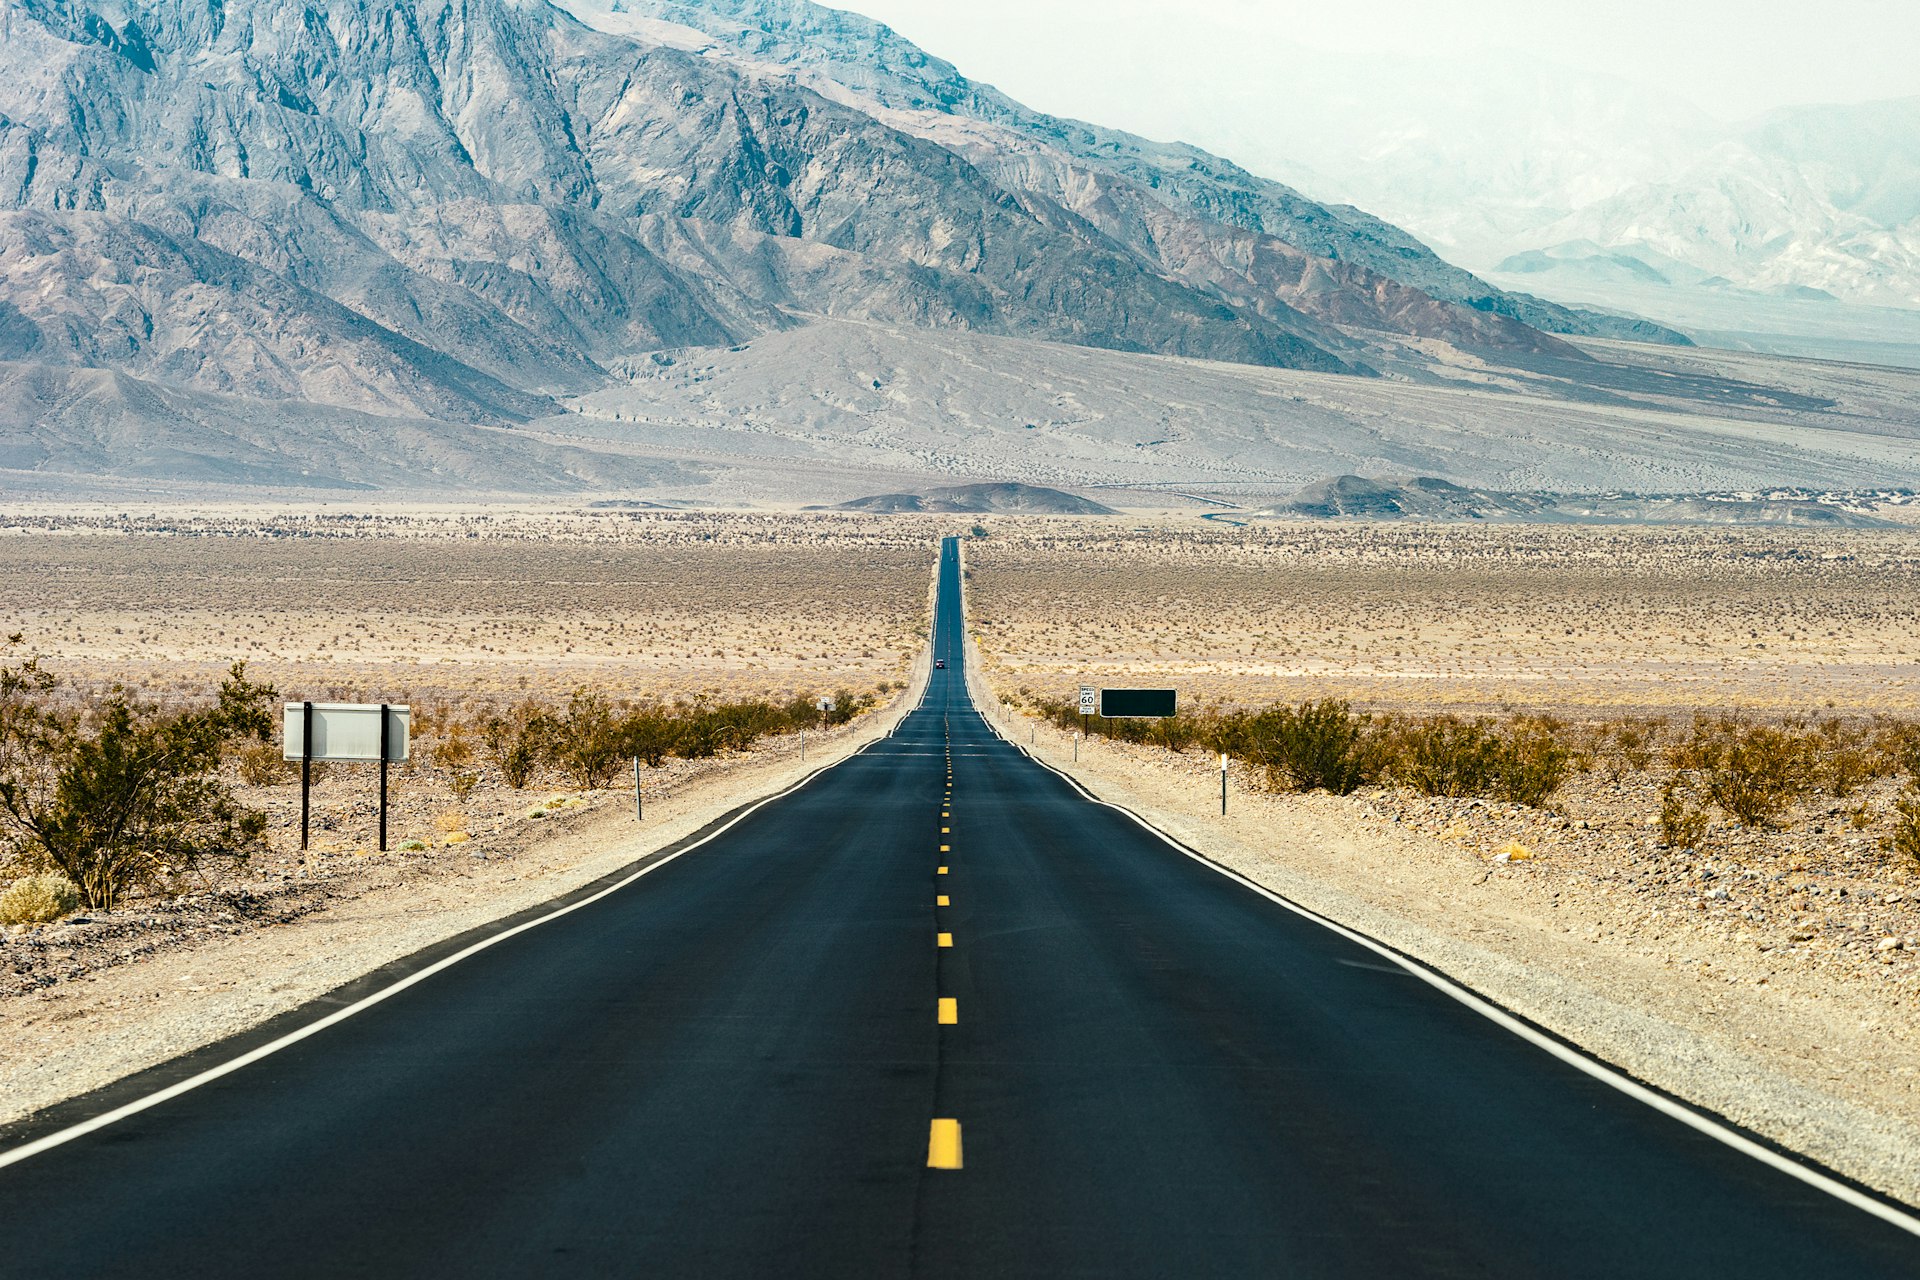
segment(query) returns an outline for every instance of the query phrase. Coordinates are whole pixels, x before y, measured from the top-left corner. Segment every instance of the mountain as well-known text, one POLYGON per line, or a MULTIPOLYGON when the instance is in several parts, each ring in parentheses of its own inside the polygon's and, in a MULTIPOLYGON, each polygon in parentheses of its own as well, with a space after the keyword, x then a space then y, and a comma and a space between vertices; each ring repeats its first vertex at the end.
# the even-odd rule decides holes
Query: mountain
POLYGON ((1504 272, 1585 271, 1596 258, 1628 262, 1663 283, 1741 289, 1769 295, 1837 300, 1869 305, 1920 308, 1920 97, 1893 102, 1781 109, 1709 138, 1677 173, 1628 184, 1528 234, 1539 247, 1534 261, 1511 256, 1496 268, 1504 272))
POLYGON ((1839 503, 1804 497, 1741 495, 1670 495, 1517 493, 1459 486, 1433 476, 1379 480, 1348 474, 1305 487, 1288 498, 1257 511, 1257 515, 1277 518, 1565 523, 1730 524, 1777 524, 1832 528, 1895 528, 1895 523, 1839 503))
MULTIPOLYGON (((874 110, 899 127, 954 148, 1004 182, 1038 188, 1151 260, 1236 296, 1276 296, 1332 322, 1379 326, 1448 338, 1463 319, 1437 302, 1523 323, 1544 332, 1685 343, 1679 334, 1636 319, 1573 309, 1496 288, 1440 258, 1416 237, 1351 205, 1323 204, 1192 145, 1159 143, 1132 134, 1037 112, 973 81, 871 18, 799 0, 563 0, 583 21, 671 41, 703 53, 786 69, 825 94, 874 110), (1376 292, 1372 306, 1355 306, 1354 292, 1376 292)), ((1479 329, 1478 340, 1504 346, 1512 331, 1490 326, 1479 329)))
POLYGON ((758 491, 807 502, 1008 475, 1063 485, 1127 482, 1276 492, 1336 469, 1419 466, 1465 481, 1723 481, 1911 472, 1910 426, 1891 383, 1831 384, 1801 369, 1691 362, 1684 350, 1591 340, 1593 333, 1656 333, 1503 293, 1440 260, 1411 236, 1349 206, 1321 204, 1203 151, 1046 116, 1011 101, 864 19, 792 0, 592 7, 587 0, 306 0, 10 0, 0 12, 0 471, 161 483, 468 491, 673 490, 678 497, 758 491))
POLYGON ((1640 285, 1745 296, 1816 299, 1885 307, 1920 307, 1920 99, 1779 108, 1752 119, 1729 122, 1710 116, 1670 89, 1554 64, 1552 50, 1420 58, 1297 48, 1280 41, 1227 53, 1205 90, 1176 90, 1153 104, 1154 120, 1324 199, 1351 200, 1419 236, 1448 258, 1501 284, 1609 305, 1647 304, 1640 285))
POLYGON ((1014 514, 1035 515, 1115 515, 1114 509, 1058 489, 1008 482, 939 487, 920 493, 899 493, 875 495, 838 504, 837 510, 882 513, 1014 514))
MULTIPOLYGON (((959 154, 791 82, 656 43, 593 30, 543 0, 425 0, 229 6, 204 0, 151 0, 96 9, 59 0, 19 0, 0 15, 0 359, 55 367, 108 369, 154 386, 473 423, 519 422, 551 408, 554 397, 607 384, 609 364, 639 351, 730 342, 816 313, 937 325, 1267 365, 1362 373, 1361 342, 1278 302, 1257 309, 1159 269, 1046 195, 996 182, 959 154)), ((1458 337, 1532 345, 1532 335, 1464 324, 1458 337)))
POLYGON ((141 0, 115 5, 21 0, 0 12, 0 359, 68 368, 103 368, 156 386, 479 423, 525 421, 561 396, 605 385, 612 364, 639 351, 728 343, 815 314, 973 329, 1103 347, 1334 372, 1368 373, 1371 331, 1494 350, 1576 355, 1504 314, 1526 308, 1480 290, 1465 307, 1376 271, 1361 259, 1408 258, 1410 279, 1438 271, 1406 237, 1353 211, 1329 211, 1206 157, 1063 124, 1022 110, 894 39, 871 40, 870 79, 891 87, 902 63, 940 69, 938 91, 1018 117, 1024 130, 945 138, 908 110, 813 82, 813 61, 857 81, 847 44, 816 34, 832 11, 794 4, 779 49, 722 59, 641 28, 597 30, 543 0, 417 0, 375 7, 354 0, 228 6, 204 0, 141 0), (1171 205, 1150 194, 1162 177, 1186 193, 1171 205), (1263 231, 1283 221, 1318 253, 1263 231), (1072 146, 1033 144, 1034 132, 1080 137, 1072 146))

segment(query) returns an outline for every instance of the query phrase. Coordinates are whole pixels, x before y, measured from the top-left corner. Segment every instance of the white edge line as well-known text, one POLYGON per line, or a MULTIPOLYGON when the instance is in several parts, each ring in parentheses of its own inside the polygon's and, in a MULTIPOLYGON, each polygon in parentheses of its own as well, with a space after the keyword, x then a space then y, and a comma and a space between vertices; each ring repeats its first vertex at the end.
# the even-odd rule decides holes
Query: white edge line
POLYGON ((820 766, 792 785, 759 800, 714 831, 675 852, 643 866, 607 888, 481 940, 347 1006, 246 1053, 158 1091, 0 1154, 0 1168, 5 1168, 109 1126, 249 1066, 341 1022, 495 945, 607 898, 649 874, 716 839, 764 807, 797 792, 827 772, 865 753, 877 738, 836 761, 820 766))
POLYGON ((1282 896, 1242 874, 1195 851, 1124 806, 1096 796, 1079 781, 1014 741, 976 706, 975 710, 996 736, 1041 767, 1059 776, 1091 803, 1118 811, 1183 855, 1283 907, 1379 955, 1507 1031, 1600 1082, 1752 1158, 1919 1238, 1920 1218, 1869 1196, 1826 1174, 1791 1159, 1637 1081, 1605 1063, 1531 1027, 1463 985, 1369 937, 1282 896))

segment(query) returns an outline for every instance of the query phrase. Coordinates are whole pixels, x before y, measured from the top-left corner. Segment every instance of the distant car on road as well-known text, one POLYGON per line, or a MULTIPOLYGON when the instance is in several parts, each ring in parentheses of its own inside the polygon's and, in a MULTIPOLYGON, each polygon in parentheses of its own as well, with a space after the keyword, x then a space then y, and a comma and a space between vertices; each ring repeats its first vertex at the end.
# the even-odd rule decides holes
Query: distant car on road
POLYGON ((944 669, 947 667, 947 663, 945 659, 936 659, 934 663, 935 669, 944 669))

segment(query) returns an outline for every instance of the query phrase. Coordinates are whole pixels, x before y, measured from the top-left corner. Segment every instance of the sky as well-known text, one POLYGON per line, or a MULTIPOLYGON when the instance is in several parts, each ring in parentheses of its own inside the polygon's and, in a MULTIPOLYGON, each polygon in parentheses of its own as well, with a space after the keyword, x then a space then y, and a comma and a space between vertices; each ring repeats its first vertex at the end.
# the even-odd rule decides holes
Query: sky
POLYGON ((1776 106, 1818 102, 1853 102, 1920 94, 1920 0, 1184 0, 828 0, 881 20, 966 73, 1042 110, 1139 128, 1152 106, 1141 102, 1126 122, 1112 116, 1121 85, 1139 85, 1144 73, 1186 75, 1203 86, 1210 48, 1318 50, 1450 58, 1485 50, 1512 49, 1564 66, 1637 80, 1681 96, 1722 120, 1739 120, 1776 106))

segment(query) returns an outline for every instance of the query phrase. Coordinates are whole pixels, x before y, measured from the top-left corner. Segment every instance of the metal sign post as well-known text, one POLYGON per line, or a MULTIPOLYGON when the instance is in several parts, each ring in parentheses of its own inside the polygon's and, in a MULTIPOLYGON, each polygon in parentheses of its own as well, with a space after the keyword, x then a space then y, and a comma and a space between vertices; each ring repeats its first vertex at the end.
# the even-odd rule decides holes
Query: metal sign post
POLYGON ((390 749, 390 704, 382 703, 379 707, 379 829, 378 848, 382 853, 388 850, 388 764, 390 749))
POLYGON ((311 808, 311 767, 314 762, 376 762, 380 767, 379 847, 384 853, 388 849, 389 809, 389 765, 409 759, 410 707, 405 704, 331 704, 306 702, 284 704, 283 759, 301 761, 302 787, 301 814, 301 846, 304 851, 309 845, 311 808))
POLYGON ((302 707, 301 783, 301 848, 304 852, 309 845, 311 772, 313 727, 312 702, 303 702, 302 707))

